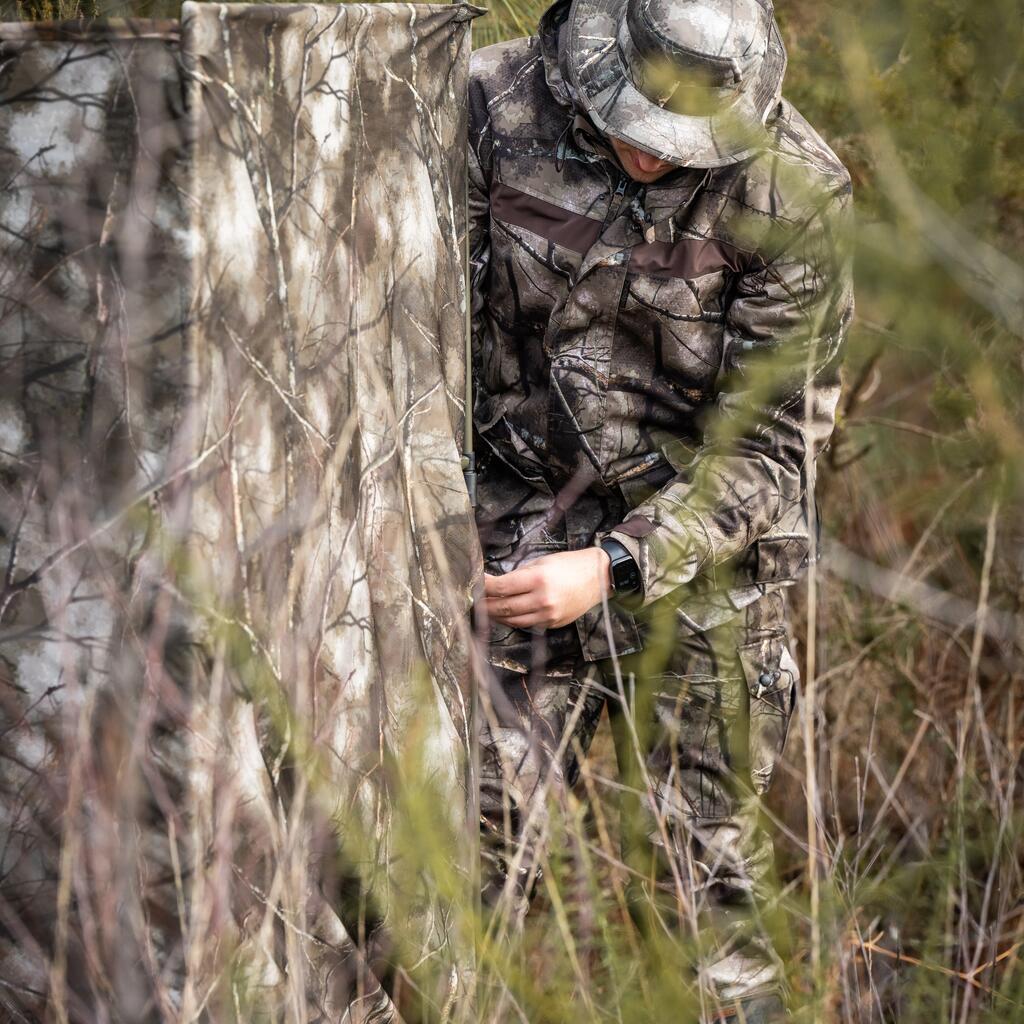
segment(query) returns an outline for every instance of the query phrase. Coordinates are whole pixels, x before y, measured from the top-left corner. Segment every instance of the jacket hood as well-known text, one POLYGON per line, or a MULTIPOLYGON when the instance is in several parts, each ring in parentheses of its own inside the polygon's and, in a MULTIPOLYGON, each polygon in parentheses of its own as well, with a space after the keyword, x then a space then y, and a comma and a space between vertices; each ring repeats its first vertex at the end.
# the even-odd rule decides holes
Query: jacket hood
POLYGON ((543 13, 538 26, 538 34, 544 65, 545 77, 549 88, 556 101, 565 106, 580 112, 568 73, 566 37, 567 22, 572 0, 557 0, 543 13))
POLYGON ((538 24, 538 37, 543 61, 545 78, 548 88, 556 102, 575 115, 571 124, 572 136, 579 151, 604 157, 621 170, 621 166, 611 146, 593 124, 578 98, 569 74, 568 21, 573 0, 557 0, 543 14, 538 24))

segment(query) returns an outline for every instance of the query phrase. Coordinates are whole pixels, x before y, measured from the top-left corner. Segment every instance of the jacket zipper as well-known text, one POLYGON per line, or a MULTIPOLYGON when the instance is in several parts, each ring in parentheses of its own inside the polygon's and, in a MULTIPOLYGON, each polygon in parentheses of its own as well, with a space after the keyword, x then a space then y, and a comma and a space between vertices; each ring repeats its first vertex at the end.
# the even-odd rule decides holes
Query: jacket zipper
POLYGON ((617 185, 609 208, 610 212, 609 221, 614 220, 620 210, 622 203, 622 199, 628 186, 629 180, 626 176, 621 176, 617 185))
POLYGON ((604 217, 598 237, 602 237, 606 228, 615 218, 621 209, 623 197, 628 186, 629 178, 623 175, 619 177, 619 181, 609 202, 609 206, 604 217))

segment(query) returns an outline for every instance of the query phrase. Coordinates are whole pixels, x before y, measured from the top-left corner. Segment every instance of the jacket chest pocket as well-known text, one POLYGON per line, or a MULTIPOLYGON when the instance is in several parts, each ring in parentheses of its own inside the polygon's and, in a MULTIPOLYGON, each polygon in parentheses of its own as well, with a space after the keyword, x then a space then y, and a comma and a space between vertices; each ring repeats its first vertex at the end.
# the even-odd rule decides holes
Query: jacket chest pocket
POLYGON ((492 253, 488 303, 491 312, 502 328, 510 333, 527 328, 543 331, 552 315, 561 305, 577 274, 581 259, 579 254, 551 240, 524 228, 495 221, 491 230, 492 253))
POLYGON ((712 392, 720 370, 723 351, 725 293, 730 275, 724 270, 717 270, 694 278, 629 273, 619 314, 619 324, 622 331, 650 349, 649 357, 652 373, 685 388, 691 388, 705 396, 712 392))

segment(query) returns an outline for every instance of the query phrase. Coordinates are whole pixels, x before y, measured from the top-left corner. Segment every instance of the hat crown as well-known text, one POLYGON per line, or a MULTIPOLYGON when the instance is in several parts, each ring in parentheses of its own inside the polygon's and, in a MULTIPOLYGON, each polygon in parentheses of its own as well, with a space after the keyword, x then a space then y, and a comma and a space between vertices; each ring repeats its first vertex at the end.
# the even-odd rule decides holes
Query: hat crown
POLYGON ((699 73, 701 80, 713 88, 737 88, 759 60, 767 48, 773 15, 771 7, 758 0, 627 0, 625 27, 636 55, 644 62, 661 61, 676 66, 681 73, 699 73))

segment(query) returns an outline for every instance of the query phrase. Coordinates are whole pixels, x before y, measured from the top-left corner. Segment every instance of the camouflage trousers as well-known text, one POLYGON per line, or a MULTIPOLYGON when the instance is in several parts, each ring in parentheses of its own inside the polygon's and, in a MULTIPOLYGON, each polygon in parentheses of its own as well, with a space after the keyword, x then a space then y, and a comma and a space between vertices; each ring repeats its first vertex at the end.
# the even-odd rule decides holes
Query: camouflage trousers
POLYGON ((702 633, 679 636, 673 609, 657 610, 646 625, 644 651, 613 661, 585 662, 573 626, 535 634, 492 624, 487 654, 491 675, 483 700, 481 807, 484 904, 524 914, 540 874, 553 813, 569 787, 575 786, 603 710, 608 707, 620 777, 614 788, 620 812, 622 857, 632 881, 627 889, 631 912, 643 930, 663 935, 666 925, 694 941, 693 969, 701 991, 726 1008, 739 998, 781 986, 780 962, 770 939, 772 843, 762 825, 759 799, 767 789, 784 743, 794 703, 798 670, 788 650, 784 593, 776 589, 736 614, 735 620, 702 633))

